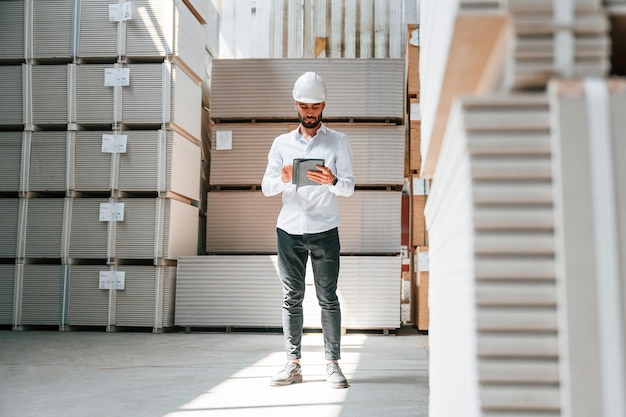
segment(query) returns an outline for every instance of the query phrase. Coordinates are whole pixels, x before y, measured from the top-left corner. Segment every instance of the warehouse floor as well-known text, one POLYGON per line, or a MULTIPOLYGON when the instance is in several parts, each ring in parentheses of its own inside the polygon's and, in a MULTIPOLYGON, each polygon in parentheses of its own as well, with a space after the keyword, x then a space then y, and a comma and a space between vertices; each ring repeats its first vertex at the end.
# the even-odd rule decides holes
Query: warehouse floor
POLYGON ((347 389, 330 389, 325 385, 322 337, 320 333, 305 333, 303 340, 303 383, 284 387, 269 387, 269 379, 285 362, 281 334, 264 332, 215 333, 211 332, 174 332, 158 334, 137 332, 33 331, 0 331, 0 416, 93 417, 237 417, 289 416, 308 417, 426 417, 428 413, 428 337, 411 328, 403 328, 390 335, 350 332, 343 336, 341 367, 352 385, 347 389))

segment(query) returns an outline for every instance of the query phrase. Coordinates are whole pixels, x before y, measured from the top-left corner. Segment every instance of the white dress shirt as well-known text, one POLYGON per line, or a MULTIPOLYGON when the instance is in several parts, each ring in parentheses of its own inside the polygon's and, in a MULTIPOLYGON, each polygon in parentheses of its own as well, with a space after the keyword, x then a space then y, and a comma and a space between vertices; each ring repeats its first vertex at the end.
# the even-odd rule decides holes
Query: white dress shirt
POLYGON ((298 235, 323 232, 339 226, 339 211, 335 196, 349 197, 354 191, 355 181, 352 168, 352 150, 346 134, 330 129, 322 124, 313 138, 308 142, 299 132, 299 128, 275 138, 268 154, 268 163, 262 182, 262 191, 267 197, 282 193, 282 207, 275 226, 290 234, 298 235), (298 187, 290 182, 283 182, 281 173, 282 167, 293 163, 294 158, 322 158, 338 180, 337 185, 311 185, 298 187))

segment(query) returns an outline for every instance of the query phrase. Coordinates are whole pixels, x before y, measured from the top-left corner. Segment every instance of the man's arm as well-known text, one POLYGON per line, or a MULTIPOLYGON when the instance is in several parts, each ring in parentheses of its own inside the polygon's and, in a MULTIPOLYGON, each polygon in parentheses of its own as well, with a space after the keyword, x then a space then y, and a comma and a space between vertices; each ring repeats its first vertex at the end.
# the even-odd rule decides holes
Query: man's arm
POLYGON ((350 197, 353 194, 355 186, 355 179, 353 175, 353 170, 352 166, 353 158, 351 146, 347 137, 344 135, 338 145, 337 151, 336 168, 336 176, 338 180, 336 185, 330 187, 333 193, 338 196, 350 197))
POLYGON ((268 162, 262 181, 262 191, 265 196, 272 196, 281 193, 284 189, 286 184, 291 181, 292 167, 291 165, 283 166, 282 156, 276 151, 274 143, 268 154, 268 162))

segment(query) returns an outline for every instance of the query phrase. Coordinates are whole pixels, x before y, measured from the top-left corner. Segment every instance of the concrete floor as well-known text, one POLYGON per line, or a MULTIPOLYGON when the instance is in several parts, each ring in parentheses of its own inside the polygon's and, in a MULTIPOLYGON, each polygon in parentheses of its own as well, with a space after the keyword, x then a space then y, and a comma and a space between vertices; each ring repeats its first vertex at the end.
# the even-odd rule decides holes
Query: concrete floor
POLYGON ((281 333, 165 333, 161 334, 121 332, 0 331, 0 416, 15 417, 200 417, 282 417, 428 417, 428 337, 410 329, 400 329, 396 335, 349 333, 343 336, 341 367, 352 385, 347 389, 329 389, 325 384, 322 336, 318 333, 305 333, 303 340, 303 383, 284 387, 269 387, 269 379, 285 363, 281 333))

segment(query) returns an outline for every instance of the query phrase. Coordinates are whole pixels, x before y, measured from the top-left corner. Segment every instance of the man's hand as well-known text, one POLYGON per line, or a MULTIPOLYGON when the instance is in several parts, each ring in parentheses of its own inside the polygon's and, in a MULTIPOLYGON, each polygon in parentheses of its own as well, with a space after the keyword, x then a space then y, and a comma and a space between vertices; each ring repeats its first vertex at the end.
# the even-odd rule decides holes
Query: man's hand
POLYGON ((320 184, 332 185, 332 183, 335 177, 330 168, 320 165, 316 165, 317 170, 311 170, 307 171, 307 178, 320 184))
POLYGON ((282 180, 285 183, 291 182, 292 178, 293 170, 293 166, 294 165, 290 164, 289 165, 283 166, 281 174, 282 180))

